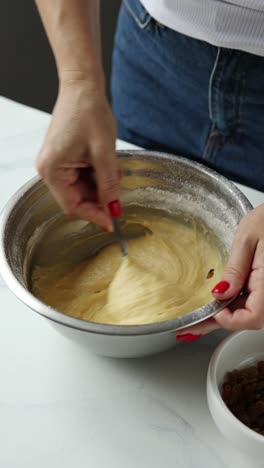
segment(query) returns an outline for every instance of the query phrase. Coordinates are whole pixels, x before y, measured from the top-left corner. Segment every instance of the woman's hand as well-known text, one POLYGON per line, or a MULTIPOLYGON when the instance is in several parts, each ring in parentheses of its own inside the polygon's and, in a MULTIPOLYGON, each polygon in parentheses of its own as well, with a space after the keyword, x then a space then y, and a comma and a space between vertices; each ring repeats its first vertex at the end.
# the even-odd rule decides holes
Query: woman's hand
POLYGON ((249 213, 240 223, 235 234, 230 257, 221 281, 212 291, 213 296, 217 299, 222 300, 226 300, 238 295, 245 285, 247 295, 239 297, 232 306, 223 310, 212 319, 207 320, 201 323, 177 332, 178 339, 184 339, 184 335, 188 335, 186 341, 192 341, 202 335, 219 328, 224 328, 228 330, 257 330, 264 327, 264 204, 249 213), (195 335, 193 340, 190 335, 195 335))
POLYGON ((86 220, 92 221, 107 230, 112 230, 112 225, 108 210, 108 205, 113 202, 117 212, 120 207, 119 202, 119 188, 118 165, 115 149, 116 131, 116 125, 115 120, 104 94, 97 82, 92 83, 84 79, 67 79, 61 84, 59 94, 53 115, 51 123, 37 161, 37 167, 39 173, 66 214, 86 220), (92 176, 93 169, 96 181, 92 176))

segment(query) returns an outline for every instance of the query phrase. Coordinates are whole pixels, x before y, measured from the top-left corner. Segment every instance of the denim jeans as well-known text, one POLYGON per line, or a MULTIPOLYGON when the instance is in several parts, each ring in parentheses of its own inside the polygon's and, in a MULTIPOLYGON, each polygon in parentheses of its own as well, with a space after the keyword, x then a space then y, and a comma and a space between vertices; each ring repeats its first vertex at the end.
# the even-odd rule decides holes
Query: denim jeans
POLYGON ((241 51, 219 48, 202 41, 185 36, 165 27, 152 18, 138 0, 123 0, 117 27, 113 57, 112 84, 112 98, 113 108, 118 124, 119 137, 147 149, 163 151, 184 156, 201 162, 236 181, 264 191, 264 58, 252 55, 241 51))

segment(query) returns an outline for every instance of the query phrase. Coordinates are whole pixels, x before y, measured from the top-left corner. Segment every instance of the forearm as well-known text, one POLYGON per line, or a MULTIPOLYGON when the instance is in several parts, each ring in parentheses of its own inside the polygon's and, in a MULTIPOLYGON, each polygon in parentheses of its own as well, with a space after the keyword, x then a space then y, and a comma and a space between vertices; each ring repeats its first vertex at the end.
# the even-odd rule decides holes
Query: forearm
POLYGON ((36 0, 37 5, 52 48, 55 56, 60 81, 76 79, 89 79, 94 80, 98 85, 103 85, 103 74, 101 64, 100 35, 99 4, 99 0, 36 0))

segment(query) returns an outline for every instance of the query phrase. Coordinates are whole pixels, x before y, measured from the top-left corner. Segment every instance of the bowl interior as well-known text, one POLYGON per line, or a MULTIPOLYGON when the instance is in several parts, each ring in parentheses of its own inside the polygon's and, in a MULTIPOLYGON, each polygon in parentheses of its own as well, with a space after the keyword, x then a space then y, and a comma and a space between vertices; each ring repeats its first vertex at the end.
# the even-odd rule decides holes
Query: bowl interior
MULTIPOLYGON (((258 360, 264 360, 264 330, 258 331, 246 331, 237 333, 232 335, 225 340, 221 346, 220 344, 219 352, 213 360, 212 369, 212 378, 216 383, 219 393, 221 390, 221 386, 224 380, 226 373, 230 371, 255 364, 258 360)), ((221 399, 220 392, 219 395, 221 399)))
MULTIPOLYGON (((148 209, 160 210, 174 217, 182 213, 193 216, 207 225, 229 253, 234 232, 240 220, 251 208, 250 203, 231 182, 205 167, 197 163, 179 157, 143 151, 118 152, 121 169, 123 173, 121 198, 125 210, 148 209)), ((103 247, 106 235, 96 226, 82 221, 69 219, 65 217, 42 181, 36 179, 23 186, 11 200, 3 212, 0 224, 1 238, 2 276, 14 287, 14 277, 21 286, 30 292, 30 282, 32 263, 46 266, 62 262, 65 254, 70 264, 85 259, 98 243, 103 247)), ((179 318, 176 329, 201 320, 213 314, 214 308, 207 308, 197 315, 188 314, 189 318, 179 318)), ((32 302, 27 295, 24 301, 33 303, 31 307, 36 308, 37 301, 32 302)))
POLYGON ((209 406, 212 416, 223 435, 240 449, 248 453, 256 459, 260 460, 259 456, 263 457, 264 449, 264 440, 263 436, 257 433, 242 423, 229 409, 222 398, 221 393, 221 388, 227 372, 256 364, 260 360, 264 360, 264 330, 258 331, 244 331, 233 334, 224 340, 218 347, 214 353, 209 365, 207 380, 207 397, 209 406))

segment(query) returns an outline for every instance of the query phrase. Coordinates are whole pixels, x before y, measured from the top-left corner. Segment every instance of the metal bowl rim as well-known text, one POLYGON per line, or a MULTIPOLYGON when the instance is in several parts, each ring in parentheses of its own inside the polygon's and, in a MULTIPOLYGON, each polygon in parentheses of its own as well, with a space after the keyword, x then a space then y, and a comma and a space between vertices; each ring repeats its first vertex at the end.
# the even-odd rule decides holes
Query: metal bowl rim
MULTIPOLYGON (((21 285, 13 273, 6 256, 4 247, 6 226, 9 218, 16 205, 28 191, 41 181, 40 177, 36 176, 21 186, 9 200, 2 211, 0 217, 0 273, 4 281, 11 291, 26 305, 34 311, 52 321, 77 330, 100 335, 127 336, 134 336, 158 334, 172 332, 198 323, 215 315, 232 302, 235 298, 224 301, 215 300, 181 317, 165 321, 142 325, 135 325, 129 326, 104 324, 86 321, 68 316, 58 311, 43 303, 21 285)), ((125 151, 116 151, 119 156, 140 156, 144 158, 151 157, 176 161, 192 168, 194 167, 205 174, 215 179, 220 183, 239 199, 245 214, 253 208, 251 204, 242 192, 230 181, 213 170, 199 163, 180 156, 175 156, 171 154, 141 150, 131 150, 125 151)))

